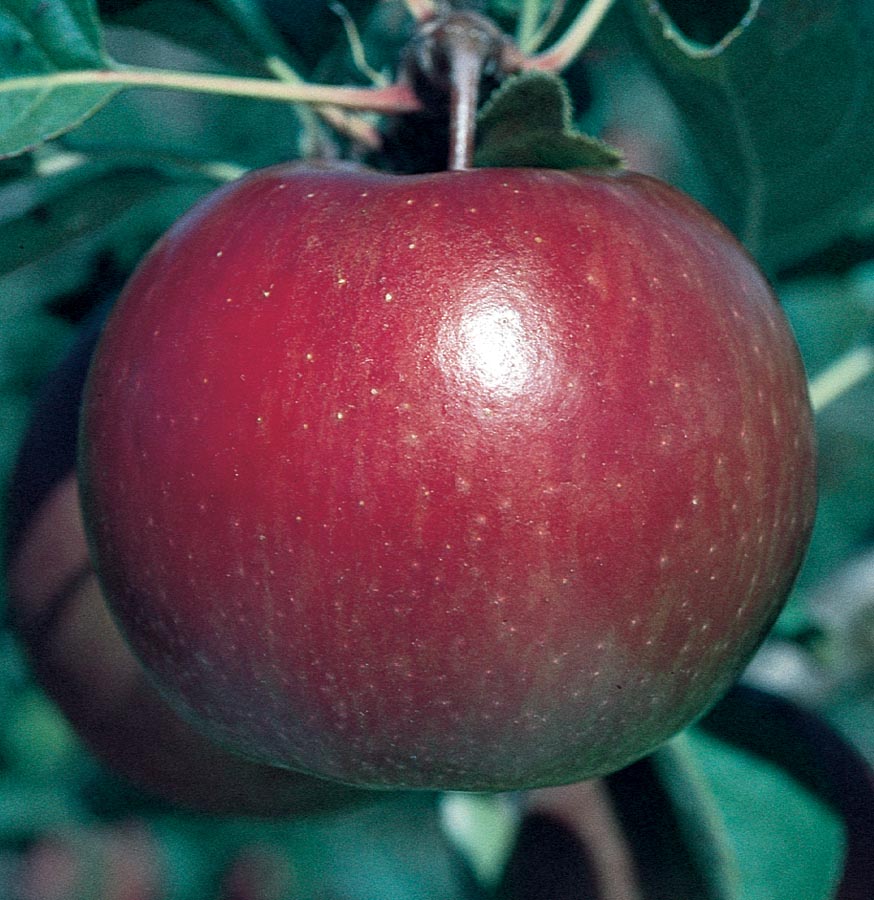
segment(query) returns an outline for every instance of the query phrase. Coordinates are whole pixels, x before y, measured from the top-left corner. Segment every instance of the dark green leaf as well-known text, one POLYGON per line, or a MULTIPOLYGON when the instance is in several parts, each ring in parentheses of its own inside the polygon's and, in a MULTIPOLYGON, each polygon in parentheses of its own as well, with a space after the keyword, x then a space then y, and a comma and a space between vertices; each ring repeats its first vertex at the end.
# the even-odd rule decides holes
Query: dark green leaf
MULTIPOLYGON (((68 292, 79 290, 89 281, 99 260, 109 258, 116 269, 128 270, 155 239, 214 183, 200 179, 177 181, 146 170, 109 172, 86 167, 85 172, 36 180, 24 197, 20 212, 0 223, 0 347, 15 339, 20 317, 33 314, 43 305, 68 292)), ((13 191, 13 186, 0 194, 0 208, 13 191)))
POLYGON ((597 139, 573 130, 571 102, 565 84, 556 75, 532 71, 515 76, 504 83, 492 96, 478 117, 478 142, 474 160, 476 166, 526 166, 565 169, 580 167, 615 168, 621 165, 620 153, 597 139))
POLYGON ((859 342, 874 325, 874 305, 870 302, 874 294, 874 269, 868 278, 864 277, 864 266, 859 268, 843 277, 811 277, 795 280, 780 286, 779 293, 781 304, 789 319, 803 355, 808 374, 814 378, 859 342))
POLYGON ((278 32, 274 28, 264 9, 264 3, 257 0, 212 0, 213 4, 229 22, 233 24, 253 48, 260 48, 264 53, 284 59, 288 53, 288 49, 278 32))
POLYGON ((82 68, 97 67, 108 63, 104 53, 103 40, 95 5, 91 0, 42 0, 36 3, 31 0, 1 0, 0 5, 0 22, 3 26, 5 38, 12 40, 12 44, 6 46, 15 52, 4 58, 4 68, 13 72, 38 71, 41 65, 47 72, 53 68, 82 68), (17 45, 16 38, 22 42, 17 45))
POLYGON ((203 890, 211 868, 214 875, 226 870, 227 862, 244 847, 274 848, 291 860, 295 876, 295 896, 309 900, 330 897, 357 900, 462 900, 467 897, 455 874, 457 862, 440 829, 433 796, 410 791, 335 817, 329 816, 296 821, 249 822, 236 819, 221 820, 202 817, 168 817, 158 822, 163 846, 170 851, 173 884, 191 883, 192 867, 201 867, 199 884, 191 884, 191 892, 173 893, 173 897, 193 900, 215 895, 203 890))
POLYGON ((0 158, 24 152, 47 140, 73 128, 108 101, 118 91, 115 86, 100 84, 64 84, 63 72, 108 68, 111 63, 104 50, 102 34, 94 5, 90 0, 46 0, 36 3, 29 0, 0 0, 0 158))
MULTIPOLYGON (((114 158, 128 156, 133 164, 146 155, 159 165, 162 157, 167 163, 188 164, 193 167, 220 168, 229 163, 244 170, 299 155, 301 107, 297 105, 259 102, 250 98, 156 90, 126 91, 64 139, 64 147, 103 157, 110 150, 114 158)), ((112 47, 117 56, 129 64, 150 69, 165 68, 215 74, 237 74, 263 76, 262 60, 242 43, 236 30, 209 8, 200 3, 154 0, 137 6, 132 13, 136 28, 116 29, 112 34, 112 47), (202 46, 206 53, 194 51, 194 45, 202 46)))
POLYGON ((837 815, 819 799, 799 786, 792 778, 775 766, 737 748, 723 743, 699 731, 691 731, 686 736, 691 765, 696 767, 722 816, 727 834, 733 847, 738 881, 736 897, 746 900, 769 898, 776 900, 831 900, 840 875, 844 849, 842 826, 837 815))
POLYGON ((108 177, 81 177, 93 173, 83 173, 71 183, 71 179, 63 177, 55 187, 62 189, 51 193, 52 179, 46 179, 42 200, 24 215, 0 225, 0 279, 22 267, 42 262, 63 247, 103 227, 146 196, 154 192, 160 184, 160 178, 151 172, 120 172, 108 177))
POLYGON ((831 900, 844 871, 847 840, 843 815, 845 804, 836 785, 844 783, 846 774, 834 776, 836 737, 790 704, 755 691, 735 690, 699 725, 691 728, 652 757, 662 783, 672 798, 674 814, 687 834, 688 844, 709 884, 711 896, 720 900, 831 900))
MULTIPOLYGON (((828 574, 840 560, 866 543, 874 531, 874 507, 870 500, 870 485, 874 476, 874 422, 870 413, 874 405, 874 379, 869 376, 818 412, 819 472, 820 502, 812 542, 798 582, 802 592, 828 574)), ((839 277, 818 276, 798 279, 781 286, 779 296, 797 337, 810 377, 818 380, 849 352, 870 341, 874 333, 874 268, 864 264, 839 277)))
POLYGON ((709 780, 698 756, 702 751, 694 745, 694 740, 684 733, 659 750, 653 759, 656 770, 672 801, 673 810, 697 868, 706 883, 708 900, 739 900, 743 895, 741 889, 740 861, 715 789, 709 780))
MULTIPOLYGON (((26 430, 30 409, 30 400, 20 392, 9 390, 7 385, 0 384, 0 420, 4 424, 0 431, 0 488, 5 499, 8 481, 13 469, 20 444, 26 430)), ((0 616, 5 612, 5 578, 0 578, 0 616)), ((0 539, 5 539, 6 519, 5 507, 0 506, 0 539)), ((0 378, 3 378, 3 369, 10 364, 4 358, 3 348, 0 344, 0 378)), ((7 715, 5 706, 3 716, 7 715)))
POLYGON ((58 780, 62 783, 68 780, 80 750, 79 739, 52 701, 37 687, 31 686, 16 697, 12 706, 6 713, 9 718, 2 735, 2 749, 12 771, 18 776, 34 780, 58 780))
POLYGON ((263 59, 255 55, 241 40, 239 31, 211 5, 197 0, 147 0, 130 7, 121 10, 106 23, 158 35, 181 47, 192 49, 204 56, 226 64, 227 70, 241 74, 263 74, 263 59))
MULTIPOLYGON (((788 800, 784 812, 781 798, 761 790, 760 802, 764 809, 757 814, 763 832, 766 820, 774 823, 771 839, 776 852, 792 852, 792 841, 797 846, 798 871, 787 886, 799 888, 795 896, 814 899, 823 896, 851 900, 874 897, 874 869, 871 865, 871 837, 874 832, 874 773, 869 762, 822 718, 797 704, 761 691, 742 686, 734 688, 694 729, 728 747, 736 748, 767 771, 780 773, 787 786, 801 792, 796 800, 788 800), (840 886, 834 894, 825 892, 825 877, 830 871, 840 886), (813 884, 822 885, 822 894, 814 891, 813 884), (795 821, 782 821, 794 812, 795 821), (801 843, 808 845, 806 855, 801 843)), ((768 893, 768 897, 782 898, 783 894, 768 893)))
POLYGON ((763 263, 772 269, 801 259, 850 230, 874 194, 874 5, 862 0, 767 0, 746 6, 726 33, 729 22, 718 5, 694 4, 694 16, 685 4, 637 0, 629 6, 647 53, 689 127, 717 189, 712 205, 763 263), (701 38, 720 38, 714 43, 702 44, 683 33, 669 11, 679 9, 684 27, 701 38))
POLYGON ((5 842, 19 841, 33 838, 43 832, 69 827, 72 822, 80 821, 85 818, 85 814, 73 792, 66 790, 60 785, 50 785, 6 777, 0 784, 0 838, 5 842))

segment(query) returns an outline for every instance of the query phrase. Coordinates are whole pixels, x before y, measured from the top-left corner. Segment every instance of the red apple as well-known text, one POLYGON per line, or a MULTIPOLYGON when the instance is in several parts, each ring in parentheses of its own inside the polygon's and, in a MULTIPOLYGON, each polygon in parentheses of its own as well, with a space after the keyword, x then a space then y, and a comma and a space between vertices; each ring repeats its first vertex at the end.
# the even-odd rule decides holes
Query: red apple
POLYGON ((364 786, 499 790, 571 782, 614 770, 645 754, 700 715, 734 680, 776 618, 800 564, 815 512, 814 440, 804 372, 791 332, 761 272, 730 234, 697 204, 662 182, 641 175, 497 169, 410 176, 287 165, 261 170, 212 194, 168 232, 133 276, 101 339, 86 387, 80 460, 86 520, 98 572, 123 632, 169 702, 208 735, 257 760, 364 786))
POLYGON ((75 477, 77 412, 88 359, 95 343, 97 322, 85 327, 75 347, 44 385, 12 479, 6 509, 9 526, 5 560, 9 619, 29 656, 34 675, 93 753, 106 765, 152 795, 199 812, 257 816, 297 816, 343 809, 381 796, 247 760, 214 743, 180 717, 162 699, 127 646, 109 612, 88 557, 75 477))

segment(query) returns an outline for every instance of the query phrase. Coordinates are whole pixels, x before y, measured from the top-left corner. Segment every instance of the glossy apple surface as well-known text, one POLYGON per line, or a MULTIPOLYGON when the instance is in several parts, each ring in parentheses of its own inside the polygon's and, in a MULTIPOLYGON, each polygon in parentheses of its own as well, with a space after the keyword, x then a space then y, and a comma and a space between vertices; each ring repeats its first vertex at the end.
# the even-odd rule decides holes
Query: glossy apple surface
POLYGON ((401 177, 369 172, 282 166, 260 171, 216 192, 170 230, 135 274, 103 334, 85 391, 80 472, 90 544, 108 599, 131 645, 173 706, 212 737, 258 760, 362 785, 496 790, 576 781, 616 769, 645 754, 701 714, 735 679, 780 610, 804 553, 815 508, 813 433, 804 372, 789 328, 763 276, 733 238, 704 210, 668 186, 645 176, 497 169, 401 177))

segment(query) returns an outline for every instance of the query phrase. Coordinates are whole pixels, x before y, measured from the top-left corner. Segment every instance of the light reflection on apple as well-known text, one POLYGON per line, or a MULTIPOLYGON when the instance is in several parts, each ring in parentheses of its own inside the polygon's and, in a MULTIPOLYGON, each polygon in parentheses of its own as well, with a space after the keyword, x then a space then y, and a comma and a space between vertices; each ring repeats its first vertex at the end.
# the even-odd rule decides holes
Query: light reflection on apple
POLYGON ((442 324, 438 338, 438 364, 447 377, 488 403, 497 405, 539 396, 549 392, 551 351, 548 334, 543 330, 543 323, 530 323, 518 306, 524 306, 524 297, 521 303, 514 298, 501 298, 497 301, 487 297, 472 303, 468 302, 460 316, 449 316, 442 324))

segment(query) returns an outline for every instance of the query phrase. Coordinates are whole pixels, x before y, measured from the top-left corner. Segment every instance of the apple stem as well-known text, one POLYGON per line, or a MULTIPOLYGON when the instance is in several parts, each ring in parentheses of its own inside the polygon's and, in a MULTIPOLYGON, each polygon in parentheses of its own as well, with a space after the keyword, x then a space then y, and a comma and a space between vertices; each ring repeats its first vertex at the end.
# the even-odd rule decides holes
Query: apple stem
POLYGON ((448 44, 450 71, 449 170, 464 170, 472 167, 474 149, 476 116, 479 97, 479 87, 485 63, 486 50, 475 32, 460 31, 449 35, 448 44))
POLYGON ((521 68, 521 58, 507 37, 488 19, 470 11, 451 11, 423 22, 416 39, 411 45, 411 54, 408 61, 413 82, 423 82, 441 97, 448 98, 449 110, 449 149, 448 168, 452 170, 470 169, 473 163, 476 119, 481 82, 484 76, 499 78, 511 70, 521 68))

